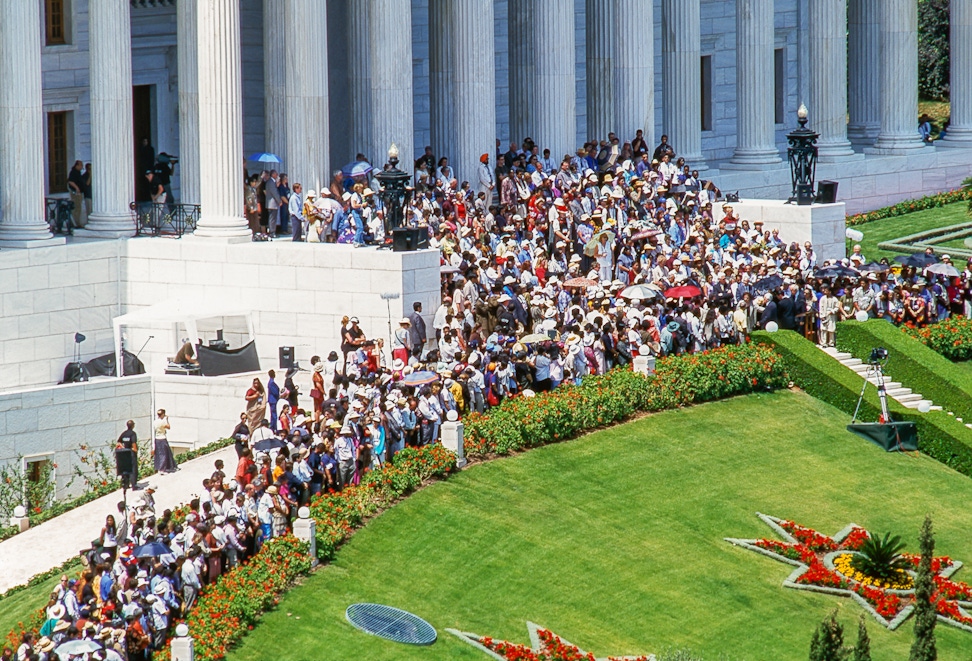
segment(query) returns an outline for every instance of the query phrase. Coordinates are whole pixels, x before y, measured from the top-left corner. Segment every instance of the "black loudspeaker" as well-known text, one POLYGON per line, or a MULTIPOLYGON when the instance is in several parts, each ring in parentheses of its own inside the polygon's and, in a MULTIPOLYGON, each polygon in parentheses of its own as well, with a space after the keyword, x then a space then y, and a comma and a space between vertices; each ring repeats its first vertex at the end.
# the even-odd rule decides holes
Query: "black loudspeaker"
POLYGON ((838 181, 823 180, 818 183, 817 198, 817 203, 830 204, 836 203, 837 197, 838 181))
POLYGON ((135 452, 130 449, 119 448, 115 450, 116 474, 120 476, 129 475, 135 473, 135 452))
POLYGON ((399 228, 392 231, 393 237, 393 251, 398 252, 425 249, 429 247, 428 231, 424 228, 399 228))
POLYGON ((815 198, 812 186, 809 184, 797 184, 797 205, 810 205, 814 203, 815 198))
POLYGON ((294 347, 290 346, 282 346, 278 348, 279 356, 279 369, 288 369, 294 366, 294 347))
POLYGON ((64 370, 62 383, 88 382, 89 378, 89 375, 86 364, 80 362, 72 362, 67 364, 64 370))

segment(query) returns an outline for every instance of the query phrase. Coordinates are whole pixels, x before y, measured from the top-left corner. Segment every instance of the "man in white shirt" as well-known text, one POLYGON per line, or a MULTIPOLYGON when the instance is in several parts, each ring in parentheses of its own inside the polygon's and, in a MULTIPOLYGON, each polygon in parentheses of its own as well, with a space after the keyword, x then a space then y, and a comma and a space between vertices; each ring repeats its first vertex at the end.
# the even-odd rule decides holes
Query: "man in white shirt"
POLYGON ((491 200, 495 187, 495 183, 492 170, 489 165, 489 157, 488 153, 483 153, 480 158, 480 165, 478 171, 478 183, 479 181, 478 191, 485 194, 487 201, 491 200))

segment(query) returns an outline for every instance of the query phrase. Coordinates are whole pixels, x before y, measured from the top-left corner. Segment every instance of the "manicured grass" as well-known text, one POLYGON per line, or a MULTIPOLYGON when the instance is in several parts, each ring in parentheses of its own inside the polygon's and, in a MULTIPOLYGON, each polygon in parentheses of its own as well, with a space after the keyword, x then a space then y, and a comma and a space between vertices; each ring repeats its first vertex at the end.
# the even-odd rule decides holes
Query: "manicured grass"
MULTIPOLYGON (((967 203, 959 202, 942 207, 917 212, 905 215, 871 222, 858 225, 853 228, 862 232, 865 236, 860 243, 865 257, 870 261, 876 261, 884 257, 891 258, 899 253, 881 250, 877 247, 879 243, 928 230, 971 221, 966 213, 967 203)), ((848 252, 854 243, 848 241, 848 252)), ((958 240, 957 245, 961 245, 963 240, 958 240)))
MULTIPOLYGON (((0 647, 4 644, 5 636, 17 627, 18 623, 25 622, 38 610, 47 604, 49 596, 60 580, 60 573, 45 581, 0 600, 0 647)), ((77 569, 68 572, 68 576, 73 576, 77 573, 77 569)))
MULTIPOLYGON (((903 535, 912 551, 924 513, 934 516, 939 553, 972 562, 972 481, 928 458, 886 453, 844 430, 848 416, 804 394, 787 392, 750 396, 656 415, 576 440, 473 467, 454 478, 427 488, 374 520, 340 551, 336 560, 290 592, 230 656, 230 661, 348 659, 485 659, 444 632, 446 626, 526 643, 525 619, 535 621, 599 656, 659 652, 671 647, 689 647, 709 658, 805 660, 813 627, 837 606, 850 633, 862 609, 849 600, 785 589, 780 584, 793 568, 723 542, 723 538, 773 536, 754 514, 758 511, 788 518, 832 534, 850 522, 903 535), (430 648, 411 648, 359 633, 343 619, 346 606, 360 601, 385 603, 418 613, 439 630, 440 640, 430 648)), ((913 625, 890 633, 870 622, 874 661, 907 659, 913 625)), ((939 626, 939 659, 972 660, 972 634, 939 626)))

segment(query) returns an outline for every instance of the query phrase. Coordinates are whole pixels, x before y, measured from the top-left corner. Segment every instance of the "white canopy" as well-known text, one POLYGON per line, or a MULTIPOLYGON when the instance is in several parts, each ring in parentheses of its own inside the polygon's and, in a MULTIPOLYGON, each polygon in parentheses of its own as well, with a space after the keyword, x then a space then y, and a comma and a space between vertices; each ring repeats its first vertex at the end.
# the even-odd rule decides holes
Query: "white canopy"
POLYGON ((211 301, 189 300, 169 300, 113 318, 113 324, 116 360, 119 376, 124 376, 122 332, 122 327, 136 327, 150 329, 158 328, 164 325, 184 324, 188 337, 194 342, 199 336, 198 331, 199 321, 229 317, 242 317, 245 321, 249 341, 255 338, 252 310, 211 301))

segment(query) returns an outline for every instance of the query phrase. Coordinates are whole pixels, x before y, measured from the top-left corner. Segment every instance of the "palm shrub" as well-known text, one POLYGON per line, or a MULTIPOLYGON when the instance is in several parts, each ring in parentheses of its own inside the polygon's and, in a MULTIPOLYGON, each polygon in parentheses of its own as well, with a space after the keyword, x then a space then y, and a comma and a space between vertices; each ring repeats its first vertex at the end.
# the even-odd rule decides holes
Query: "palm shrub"
POLYGON ((868 537, 851 561, 852 566, 858 571, 869 577, 884 580, 893 580, 899 578, 902 572, 909 567, 908 561, 901 557, 901 552, 906 548, 899 535, 892 537, 889 532, 882 538, 876 535, 868 537))

